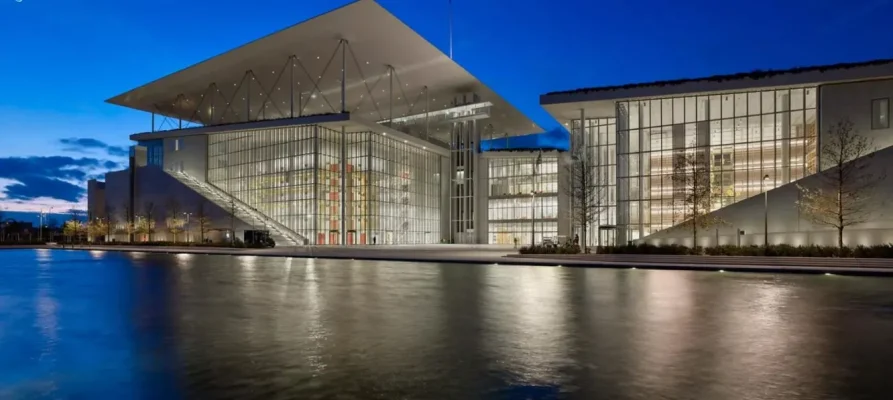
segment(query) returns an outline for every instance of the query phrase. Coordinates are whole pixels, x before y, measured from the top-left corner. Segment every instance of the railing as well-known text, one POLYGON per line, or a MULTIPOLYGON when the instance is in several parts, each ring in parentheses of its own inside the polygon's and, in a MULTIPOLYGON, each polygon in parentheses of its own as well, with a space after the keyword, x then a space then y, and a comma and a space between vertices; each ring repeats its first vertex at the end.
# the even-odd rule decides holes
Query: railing
POLYGON ((261 223, 272 230, 279 236, 295 245, 299 245, 307 243, 306 238, 288 228, 280 223, 265 215, 255 208, 239 200, 234 196, 211 184, 200 181, 194 177, 184 172, 176 171, 166 171, 170 174, 188 186, 195 189, 213 201, 215 200, 212 196, 219 200, 214 202, 222 208, 227 209, 231 206, 252 220, 247 222, 261 223))

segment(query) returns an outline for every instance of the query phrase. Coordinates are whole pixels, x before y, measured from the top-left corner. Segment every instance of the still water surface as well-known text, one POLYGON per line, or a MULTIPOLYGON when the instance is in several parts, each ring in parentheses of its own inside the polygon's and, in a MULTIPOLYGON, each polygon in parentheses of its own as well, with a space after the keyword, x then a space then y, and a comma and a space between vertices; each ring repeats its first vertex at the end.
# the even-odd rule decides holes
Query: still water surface
POLYGON ((0 252, 0 398, 163 399, 189 398, 298 399, 330 398, 427 399, 580 398, 595 399, 893 399, 893 280, 877 278, 496 266, 100 252, 8 250, 0 252))

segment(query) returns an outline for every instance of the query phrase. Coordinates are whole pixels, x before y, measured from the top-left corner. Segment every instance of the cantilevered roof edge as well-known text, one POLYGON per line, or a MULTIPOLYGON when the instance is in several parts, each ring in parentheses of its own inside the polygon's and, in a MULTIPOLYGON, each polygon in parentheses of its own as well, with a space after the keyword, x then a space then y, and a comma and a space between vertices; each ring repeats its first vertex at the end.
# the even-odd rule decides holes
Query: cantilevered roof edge
POLYGON ((575 89, 571 90, 550 92, 540 96, 540 105, 587 101, 608 100, 703 92, 723 91, 757 87, 793 85, 799 85, 868 79, 874 79, 893 76, 893 59, 878 59, 868 61, 804 67, 776 70, 758 70, 750 72, 718 75, 708 77, 680 79, 575 89))
POLYGON ((246 48, 264 40, 282 33, 299 25, 304 24, 331 13, 336 12, 342 9, 361 2, 375 2, 375 0, 353 0, 339 7, 316 15, 304 20, 282 28, 270 33, 249 41, 183 68, 155 79, 149 82, 123 92, 109 98, 105 100, 106 103, 118 105, 114 100, 127 94, 134 91, 145 88, 183 72, 211 62, 225 56, 246 48))

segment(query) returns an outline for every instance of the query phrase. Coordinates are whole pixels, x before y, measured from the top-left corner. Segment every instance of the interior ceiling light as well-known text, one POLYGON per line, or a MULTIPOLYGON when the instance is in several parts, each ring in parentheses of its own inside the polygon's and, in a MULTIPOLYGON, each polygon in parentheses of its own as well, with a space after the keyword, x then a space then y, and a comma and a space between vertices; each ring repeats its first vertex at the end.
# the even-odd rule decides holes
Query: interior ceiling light
MULTIPOLYGON (((426 113, 428 118, 435 116, 451 114, 468 114, 479 108, 485 108, 493 106, 493 103, 484 101, 484 102, 476 103, 433 111, 429 113, 421 112, 423 113, 414 114, 402 117, 395 118, 390 122, 398 123, 409 122, 426 118, 426 113)), ((382 120, 377 123, 383 123, 388 122, 388 120, 382 120)))

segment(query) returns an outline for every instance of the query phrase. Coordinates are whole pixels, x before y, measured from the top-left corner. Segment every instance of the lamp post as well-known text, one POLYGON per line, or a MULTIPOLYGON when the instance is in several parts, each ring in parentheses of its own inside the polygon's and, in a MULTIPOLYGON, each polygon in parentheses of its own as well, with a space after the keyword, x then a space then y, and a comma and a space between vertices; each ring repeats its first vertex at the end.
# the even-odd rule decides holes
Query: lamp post
POLYGON ((761 179, 761 190, 764 195, 764 251, 767 251, 769 242, 768 239, 768 191, 765 190, 764 183, 771 177, 767 174, 761 179))
POLYGON ((183 214, 186 218, 185 225, 185 229, 184 229, 186 236, 186 242, 188 243, 190 242, 189 237, 189 224, 191 213, 185 212, 183 214))

